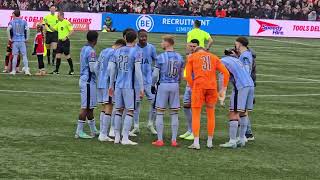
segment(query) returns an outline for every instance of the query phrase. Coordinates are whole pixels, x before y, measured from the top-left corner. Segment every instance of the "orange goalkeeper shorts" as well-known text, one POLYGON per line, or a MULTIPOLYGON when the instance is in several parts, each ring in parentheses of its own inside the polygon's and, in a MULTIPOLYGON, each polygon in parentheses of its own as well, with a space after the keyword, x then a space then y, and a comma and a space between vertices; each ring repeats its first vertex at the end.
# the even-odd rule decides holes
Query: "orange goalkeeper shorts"
POLYGON ((202 107, 204 103, 207 104, 216 104, 218 100, 218 93, 216 89, 192 89, 192 93, 191 104, 192 107, 198 108, 202 107))

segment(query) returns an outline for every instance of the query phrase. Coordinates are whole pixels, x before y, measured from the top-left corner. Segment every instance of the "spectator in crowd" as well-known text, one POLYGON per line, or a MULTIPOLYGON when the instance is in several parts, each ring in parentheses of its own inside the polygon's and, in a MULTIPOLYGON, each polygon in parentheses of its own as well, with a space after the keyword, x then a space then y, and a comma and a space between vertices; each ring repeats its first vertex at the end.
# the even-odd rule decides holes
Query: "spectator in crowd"
POLYGON ((281 11, 280 13, 279 6, 277 5, 275 6, 274 7, 271 13, 271 19, 280 19, 282 16, 281 11))
POLYGON ((311 11, 308 15, 308 21, 316 21, 317 20, 317 16, 316 11, 311 11))
POLYGON ((104 22, 103 29, 102 33, 103 32, 113 32, 116 30, 112 27, 112 23, 113 23, 111 18, 108 16, 104 22))
POLYGON ((215 13, 216 17, 222 18, 226 17, 227 13, 226 15, 226 11, 227 10, 223 9, 224 8, 220 6, 220 8, 219 6, 215 13))
POLYGON ((147 13, 154 14, 188 15, 195 16, 210 16, 223 18, 224 17, 249 18, 274 19, 295 20, 320 20, 320 0, 135 0, 137 1, 131 0, 0 0, 0 9, 14 9, 46 11, 52 5, 56 5, 59 10, 67 11, 94 12, 128 13, 147 14, 147 13))

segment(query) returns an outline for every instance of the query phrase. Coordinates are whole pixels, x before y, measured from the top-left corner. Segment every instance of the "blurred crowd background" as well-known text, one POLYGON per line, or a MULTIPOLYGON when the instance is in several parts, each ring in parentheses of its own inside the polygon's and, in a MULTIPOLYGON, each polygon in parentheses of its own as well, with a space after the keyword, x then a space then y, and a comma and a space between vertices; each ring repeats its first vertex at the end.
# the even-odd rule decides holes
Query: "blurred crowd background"
POLYGON ((0 9, 14 9, 42 11, 48 11, 49 7, 53 5, 66 12, 101 12, 124 13, 153 14, 183 15, 198 16, 207 16, 224 18, 226 17, 245 18, 268 19, 300 20, 313 21, 320 20, 320 0, 134 0, 54 0, 0 0, 0 9))

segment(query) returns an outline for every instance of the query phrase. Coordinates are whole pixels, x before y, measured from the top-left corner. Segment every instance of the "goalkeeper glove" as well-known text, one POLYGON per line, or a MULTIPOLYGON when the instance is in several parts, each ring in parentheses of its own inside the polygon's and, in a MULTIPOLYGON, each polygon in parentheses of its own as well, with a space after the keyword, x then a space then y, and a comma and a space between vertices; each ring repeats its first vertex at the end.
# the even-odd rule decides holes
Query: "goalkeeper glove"
POLYGON ((225 106, 224 100, 225 102, 227 88, 225 87, 221 89, 219 93, 219 97, 218 98, 221 106, 225 106))

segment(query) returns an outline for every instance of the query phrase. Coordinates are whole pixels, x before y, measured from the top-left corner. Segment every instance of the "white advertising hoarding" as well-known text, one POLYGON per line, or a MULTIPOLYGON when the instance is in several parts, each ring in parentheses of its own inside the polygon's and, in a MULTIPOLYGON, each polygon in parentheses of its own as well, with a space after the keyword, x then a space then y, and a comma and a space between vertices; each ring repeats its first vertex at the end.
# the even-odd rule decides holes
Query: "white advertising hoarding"
POLYGON ((281 37, 291 37, 312 38, 320 38, 320 22, 318 21, 297 21, 275 20, 265 20, 251 19, 250 22, 250 36, 260 36, 281 37))
MULTIPOLYGON (((102 14, 94 13, 89 13, 69 12, 65 12, 65 18, 71 22, 72 23, 89 23, 89 29, 92 30, 101 30, 102 14)), ((29 27, 33 27, 34 23, 42 20, 44 16, 48 14, 50 12, 42 11, 21 11, 21 17, 28 22, 29 27)), ((13 10, 0 10, 0 16, 1 20, 0 23, 0 27, 7 27, 9 22, 12 18, 12 14, 13 10)))

